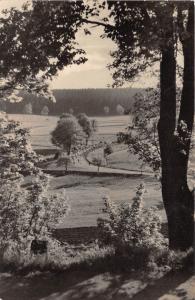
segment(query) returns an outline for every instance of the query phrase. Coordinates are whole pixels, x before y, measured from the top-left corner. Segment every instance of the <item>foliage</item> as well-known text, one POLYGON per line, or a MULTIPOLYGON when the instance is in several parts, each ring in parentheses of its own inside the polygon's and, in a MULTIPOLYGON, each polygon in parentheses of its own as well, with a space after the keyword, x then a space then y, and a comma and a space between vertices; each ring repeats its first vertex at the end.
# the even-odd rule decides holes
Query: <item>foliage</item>
POLYGON ((48 115, 49 114, 49 110, 48 106, 45 105, 42 109, 41 112, 42 115, 48 115))
POLYGON ((5 112, 6 112, 6 102, 2 99, 0 99, 0 111, 5 112))
POLYGON ((109 106, 104 106, 104 111, 105 115, 108 115, 110 111, 110 110, 109 106))
POLYGON ((116 107, 116 110, 117 114, 122 115, 124 114, 124 107, 123 109, 122 105, 118 104, 116 107))
POLYGON ((61 116, 60 119, 57 124, 56 128, 52 131, 51 135, 51 139, 53 144, 59 147, 69 155, 70 155, 72 151, 74 153, 78 151, 79 146, 82 142, 83 140, 83 136, 82 129, 78 123, 77 119, 71 115, 70 114, 66 114, 61 116))
MULTIPOLYGON (((108 19, 103 18, 103 23, 87 19, 99 15, 99 8, 105 8, 105 2, 99 6, 96 13, 83 2, 77 1, 60 3, 56 7, 51 1, 48 5, 41 1, 35 1, 31 12, 26 6, 21 13, 13 8, 7 17, 1 19, 0 48, 2 67, 1 78, 5 79, 2 90, 11 90, 17 85, 27 85, 29 90, 37 85, 33 82, 41 82, 41 91, 48 90, 44 85, 45 79, 50 78, 65 66, 74 62, 78 64, 84 62, 85 58, 81 57, 84 52, 80 49, 75 49, 75 34, 82 23, 90 23, 104 26, 106 36, 112 39, 117 44, 117 50, 112 53, 114 59, 111 68, 115 70, 113 76, 116 86, 133 79, 136 75, 144 71, 148 67, 161 60, 160 80, 161 84, 161 104, 159 128, 159 136, 162 164, 162 182, 163 198, 169 220, 170 246, 176 248, 185 249, 192 245, 193 235, 193 199, 187 184, 187 167, 189 154, 190 140, 186 148, 186 154, 185 159, 178 154, 175 145, 174 133, 176 122, 176 103, 175 99, 176 91, 175 77, 176 73, 176 61, 178 41, 182 43, 182 52, 184 57, 183 90, 181 100, 179 121, 183 120, 191 132, 193 127, 194 79, 193 61, 194 57, 194 16, 193 3, 189 1, 183 2, 177 1, 173 2, 145 1, 108 1, 109 17, 112 24, 108 24, 108 19), (38 77, 39 72, 43 73, 42 78, 38 77)), ((85 33, 89 34, 85 27, 85 33)))
POLYGON ((160 153, 157 128, 159 111, 160 109, 159 104, 160 100, 159 89, 147 88, 144 93, 139 93, 135 95, 134 99, 134 106, 132 109, 132 117, 133 115, 132 126, 128 127, 126 133, 118 133, 118 142, 123 142, 128 145, 129 151, 134 154, 138 155, 138 159, 139 159, 144 163, 149 165, 157 175, 160 171, 161 161, 160 157, 160 153))
POLYGON ((91 122, 92 127, 94 132, 97 132, 98 128, 98 123, 96 119, 92 119, 91 122))
POLYGON ((4 91, 11 93, 14 89, 24 87, 30 92, 41 92, 42 95, 48 91, 48 84, 46 80, 57 74, 58 70, 62 70, 64 66, 72 64, 81 64, 87 60, 83 57, 84 51, 78 48, 75 42, 75 36, 77 31, 81 24, 81 16, 85 7, 83 3, 78 1, 72 2, 58 2, 58 4, 52 2, 46 3, 43 1, 34 1, 32 7, 24 5, 21 11, 13 8, 9 11, 4 12, 1 17, 0 41, 1 65, 1 71, 0 78, 5 78, 1 86, 1 96, 5 95, 4 91), (56 19, 56 12, 58 17, 56 19))
MULTIPOLYGON (((172 11, 167 9, 167 16, 166 20, 168 27, 166 26, 162 29, 165 33, 165 43, 161 49, 160 82, 161 86, 160 97, 160 117, 158 125, 158 129, 162 171, 161 176, 163 201, 167 215, 169 228, 169 247, 172 249, 179 249, 183 250, 187 249, 193 245, 194 233, 194 222, 193 218, 194 206, 194 202, 193 195, 187 184, 187 173, 190 144, 190 137, 185 145, 185 149, 181 149, 175 135, 176 127, 180 127, 181 120, 185 124, 190 133, 193 127, 194 87, 193 83, 194 79, 194 72, 190 65, 189 61, 193 62, 194 51, 193 47, 194 25, 193 7, 189 5, 186 14, 187 24, 182 26, 188 31, 188 39, 184 42, 181 41, 183 46, 184 65, 183 80, 183 86, 179 110, 179 117, 177 118, 176 83, 176 72, 175 49, 176 45, 175 36, 176 35, 174 23, 174 11, 172 5, 172 11)), ((178 15, 179 22, 183 23, 183 19, 178 15)))
POLYGON ((111 53, 114 61, 108 66, 113 72, 114 86, 121 86, 126 81, 131 81, 157 62, 161 60, 160 52, 172 43, 174 43, 175 53, 176 57, 178 54, 178 46, 179 36, 186 35, 185 26, 181 26, 185 19, 186 15, 186 11, 189 7, 189 2, 184 3, 176 2, 168 3, 157 1, 153 2, 135 1, 107 1, 108 6, 109 18, 113 22, 111 27, 108 19, 104 27, 104 33, 103 37, 107 37, 111 39, 115 42, 117 49, 111 53), (170 23, 165 20, 164 16, 169 17, 173 15, 174 31, 174 40, 172 41, 170 37, 168 37, 167 33, 170 29, 170 23), (179 15, 179 11, 181 11, 181 15, 179 15))
POLYGON ((132 200, 132 205, 126 204, 116 205, 107 197, 104 198, 105 204, 105 211, 108 215, 108 218, 98 220, 98 226, 100 230, 100 239, 103 244, 109 244, 114 246, 117 255, 119 254, 125 257, 131 256, 136 253, 145 253, 145 257, 146 261, 156 252, 161 251, 167 246, 167 242, 161 233, 161 225, 160 218, 155 208, 152 207, 147 209, 142 207, 143 197, 145 191, 145 187, 142 183, 137 189, 136 196, 132 200))
POLYGON ((61 114, 59 118, 62 119, 67 118, 71 118, 74 116, 70 113, 65 113, 61 114))
POLYGON ((181 156, 180 149, 176 147, 174 133, 181 120, 186 124, 191 136, 193 127, 194 115, 194 9, 192 1, 183 2, 179 1, 168 2, 156 1, 107 1, 110 13, 109 16, 112 20, 112 24, 105 24, 105 35, 113 40, 117 46, 117 50, 112 52, 113 62, 109 67, 114 71, 113 76, 115 86, 120 86, 126 81, 132 81, 136 75, 140 74, 156 62, 160 60, 160 70, 159 74, 160 84, 160 110, 158 128, 161 162, 161 169, 162 195, 168 220, 169 230, 169 245, 171 249, 176 249, 185 250, 193 245, 194 233, 194 222, 193 218, 194 210, 194 201, 192 193, 187 184, 187 174, 190 145, 190 138, 185 147, 186 155, 181 156), (178 122, 176 116, 177 107, 176 103, 176 70, 178 55, 178 50, 180 45, 182 45, 181 50, 184 60, 183 79, 183 83, 178 122))
MULTIPOLYGON (((191 139, 191 135, 190 131, 189 131, 186 123, 182 120, 179 121, 177 128, 174 133, 174 137, 177 150, 180 154, 182 156, 187 156, 187 151, 188 153, 187 147, 188 149, 188 143, 189 143, 191 139)), ((193 143, 191 146, 191 151, 193 148, 193 143)))
MULTIPOLYGON (((118 143, 123 142, 128 145, 129 150, 132 154, 136 154, 141 161, 151 167, 151 168, 158 177, 160 173, 161 164, 160 151, 158 132, 158 117, 160 113, 160 91, 159 87, 156 88, 148 88, 143 92, 137 93, 134 97, 134 105, 131 111, 133 117, 132 121, 132 125, 128 127, 125 133, 120 132, 118 135, 118 143)), ((177 107, 179 107, 181 93, 180 89, 177 89, 177 107)))
POLYGON ((9 179, 1 188, 0 206, 1 218, 1 238, 0 243, 4 259, 15 260, 17 259, 22 260, 30 257, 31 251, 31 242, 34 240, 45 240, 51 243, 52 242, 51 229, 51 224, 54 225, 61 220, 60 219, 66 215, 68 206, 66 200, 66 195, 62 193, 61 195, 49 195, 48 190, 48 178, 44 175, 41 174, 36 176, 28 190, 20 186, 24 185, 24 180, 23 178, 9 182, 9 179))
POLYGON ((186 251, 172 251, 174 250, 165 251, 162 257, 160 257, 160 259, 159 263, 165 265, 169 266, 172 270, 181 270, 185 268, 185 267, 190 268, 188 267, 193 267, 193 259, 194 253, 193 248, 190 248, 186 251))
POLYGON ((69 109, 69 113, 73 115, 74 113, 74 109, 72 107, 69 109))
POLYGON ((112 144, 109 144, 107 143, 104 149, 104 156, 106 157, 111 154, 113 153, 113 149, 111 145, 112 144))
POLYGON ((20 92, 19 95, 23 98, 22 102, 11 102, 6 101, 7 113, 22 113, 23 105, 29 102, 32 104, 34 113, 39 114, 43 106, 43 105, 47 105, 49 109, 49 113, 53 115, 59 115, 63 112, 68 112, 75 115, 82 113, 83 111, 89 116, 95 116, 105 114, 102 107, 106 106, 109 107, 109 115, 116 115, 116 105, 119 104, 125 108, 133 106, 133 96, 137 93, 142 91, 142 89, 134 88, 126 88, 110 89, 107 88, 103 89, 80 89, 79 92, 75 89, 64 89, 58 90, 54 89, 52 92, 55 98, 55 103, 49 100, 47 96, 43 97, 36 95, 28 93, 25 91, 20 92))
POLYGON ((1 113, 0 116, 0 173, 1 185, 11 176, 16 176, 13 178, 17 178, 21 174, 29 175, 33 174, 37 174, 39 171, 38 167, 36 167, 39 161, 39 159, 36 154, 32 149, 28 137, 29 135, 28 130, 21 128, 18 122, 12 121, 9 120, 5 113, 1 113))
POLYGON ((33 110, 32 112, 32 104, 30 103, 26 104, 25 105, 23 111, 24 114, 32 114, 33 110))
POLYGON ((66 172, 68 169, 68 165, 71 161, 71 160, 70 156, 64 153, 61 153, 57 160, 57 165, 60 166, 64 165, 65 167, 66 172))
POLYGON ((86 144, 87 146, 88 142, 89 139, 92 135, 94 131, 93 128, 92 123, 89 118, 88 118, 86 114, 82 113, 78 115, 77 118, 79 125, 82 127, 83 131, 86 135, 86 144))
POLYGON ((25 129, 20 128, 19 124, 13 121, 9 121, 6 116, 2 115, 0 122, 0 132, 1 136, 0 143, 1 163, 0 174, 0 238, 1 258, 5 262, 12 262, 16 264, 24 264, 29 262, 31 258, 31 242, 34 240, 46 240, 49 244, 49 248, 54 247, 57 243, 52 235, 52 226, 59 222, 66 214, 68 210, 67 199, 65 192, 57 195, 52 194, 48 191, 49 179, 37 166, 39 159, 32 150, 28 141, 27 133, 25 129), (24 178, 24 173, 29 176, 24 178))
POLYGON ((105 164, 105 161, 102 155, 99 155, 92 158, 92 163, 98 167, 98 173, 99 171, 101 166, 105 164))

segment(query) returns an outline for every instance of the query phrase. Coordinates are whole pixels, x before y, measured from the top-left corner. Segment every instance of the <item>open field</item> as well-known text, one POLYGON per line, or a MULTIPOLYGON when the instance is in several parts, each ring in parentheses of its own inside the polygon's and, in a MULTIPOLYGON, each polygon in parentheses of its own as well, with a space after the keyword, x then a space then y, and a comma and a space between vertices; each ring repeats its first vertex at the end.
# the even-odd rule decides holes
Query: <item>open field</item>
POLYGON ((81 227, 96 226, 97 217, 105 217, 105 213, 102 212, 103 207, 103 202, 102 197, 109 196, 116 204, 123 203, 131 203, 132 198, 135 196, 136 188, 140 183, 145 182, 146 187, 146 191, 143 205, 146 207, 157 206, 164 221, 165 221, 165 216, 161 196, 160 185, 154 178, 147 176, 143 176, 136 178, 130 178, 118 177, 118 178, 110 176, 104 177, 97 177, 73 175, 67 175, 65 176, 52 178, 50 188, 52 192, 58 192, 65 187, 70 202, 71 210, 68 216, 64 219, 63 223, 59 226, 60 228, 67 227, 81 227))
MULTIPOLYGON (((71 209, 70 213, 59 227, 64 228, 73 227, 71 228, 96 226, 98 217, 106 216, 102 213, 103 203, 102 197, 108 195, 115 203, 122 203, 126 202, 130 203, 135 194, 136 188, 141 182, 145 181, 147 192, 145 195, 144 205, 147 206, 157 205, 164 220, 165 216, 161 199, 161 195, 159 183, 155 179, 150 176, 142 176, 134 178, 125 178, 119 175, 115 177, 109 174, 109 169, 106 177, 79 175, 69 175, 58 177, 52 177, 50 188, 51 192, 58 192, 64 188, 66 189, 71 209)), ((23 115, 10 115, 11 118, 21 122, 23 126, 30 129, 33 148, 53 148, 50 139, 50 133, 55 126, 58 119, 57 117, 47 116, 23 115)), ((107 141, 111 139, 116 139, 116 133, 123 130, 127 127, 129 120, 129 116, 118 116, 114 117, 102 117, 96 118, 98 123, 98 131, 96 135, 100 138, 104 137, 107 141)), ((108 165, 117 169, 125 169, 140 170, 140 164, 135 156, 129 154, 125 146, 116 145, 115 152, 109 156, 108 165)), ((89 170, 97 173, 97 166, 90 165, 82 158, 78 164, 70 166, 70 170, 77 170, 84 172, 89 170)), ((49 165, 49 169, 63 169, 63 166, 57 167, 54 162, 49 165)), ((101 167, 99 172, 107 170, 101 167)), ((96 151, 102 151, 101 149, 96 151)))
MULTIPOLYGON (((51 149, 56 147, 51 144, 50 135, 51 131, 55 128, 58 118, 57 116, 28 115, 22 114, 11 114, 8 118, 21 122, 22 125, 30 130, 31 139, 31 143, 34 149, 51 149)), ((120 116, 94 117, 97 121, 98 125, 98 130, 92 139, 105 141, 107 142, 116 141, 116 134, 120 131, 124 131, 125 129, 131 121, 131 117, 127 115, 120 116)), ((118 151, 114 151, 114 153, 109 156, 108 165, 110 167, 131 170, 140 170, 141 164, 134 155, 130 154, 126 149, 122 149, 122 152, 118 151)), ((195 167, 195 155, 191 151, 190 162, 190 173, 192 174, 195 167)), ((143 167, 143 170, 149 171, 150 169, 147 167, 143 167)))
MULTIPOLYGON (((58 120, 58 116, 46 116, 36 115, 14 114, 10 114, 9 118, 20 122, 26 128, 30 129, 31 139, 32 146, 36 149, 41 148, 41 149, 48 148, 55 148, 51 143, 50 138, 50 133, 55 127, 58 120)), ((130 121, 130 116, 124 115, 120 116, 96 117, 94 118, 97 120, 98 130, 92 139, 96 140, 99 139, 107 141, 116 139, 116 134, 120 131, 124 131, 128 125, 130 121)))
MULTIPOLYGON (((141 171, 150 172, 151 174, 152 170, 149 166, 143 164, 139 159, 138 161, 138 156, 135 155, 129 152, 127 145, 122 145, 116 144, 112 146, 113 150, 113 154, 108 155, 107 159, 107 163, 106 166, 110 168, 117 169, 126 170, 137 171, 139 170, 141 174, 141 171)), ((94 151, 90 153, 89 153, 88 157, 89 161, 92 161, 94 157, 103 156, 103 149, 98 149, 94 151)))

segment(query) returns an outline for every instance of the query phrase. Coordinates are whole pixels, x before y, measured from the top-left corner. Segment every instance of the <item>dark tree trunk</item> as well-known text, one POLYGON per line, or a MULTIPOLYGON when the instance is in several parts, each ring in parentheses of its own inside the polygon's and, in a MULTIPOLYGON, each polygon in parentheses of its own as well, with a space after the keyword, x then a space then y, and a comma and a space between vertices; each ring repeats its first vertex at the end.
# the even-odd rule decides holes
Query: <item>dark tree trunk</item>
POLYGON ((187 37, 181 40, 183 48, 184 62, 183 85, 182 95, 181 100, 181 106, 180 111, 179 120, 184 120, 187 125, 190 132, 192 132, 193 127, 194 113, 194 10, 193 3, 191 3, 189 8, 187 30, 187 37))
POLYGON ((70 141, 67 151, 67 155, 69 156, 71 152, 71 146, 72 148, 71 142, 72 141, 70 141))
POLYGON ((65 166, 65 171, 69 170, 68 169, 68 161, 66 161, 65 166))
MULTIPOLYGON (((160 120, 158 126, 161 156, 162 168, 162 195, 168 221, 169 245, 171 249, 176 249, 185 250, 193 245, 193 199, 192 194, 189 190, 187 183, 187 166, 189 154, 189 144, 185 147, 186 155, 182 152, 177 139, 174 133, 176 125, 176 74, 176 64, 174 54, 174 47, 170 44, 162 50, 161 71, 161 79, 160 77, 161 89, 160 120)), ((192 72, 193 64, 191 65, 187 62, 188 58, 184 59, 185 64, 183 89, 179 120, 184 120, 189 125, 188 128, 192 129, 192 114, 193 109, 190 103, 192 102, 193 96, 193 79, 192 72)), ((169 31, 167 36, 169 39, 173 37, 173 32, 169 31)), ((188 44, 187 56, 192 54, 188 44)), ((191 64, 193 60, 191 59, 191 64)))
MULTIPOLYGON (((187 33, 186 37, 182 41, 184 60, 183 85, 179 118, 179 122, 183 121, 186 123, 190 136, 192 135, 194 115, 194 4, 190 2, 188 13, 187 33)), ((187 172, 189 156, 190 148, 190 143, 191 139, 188 139, 186 142, 184 147, 185 153, 180 160, 181 161, 182 171, 180 175, 181 187, 178 196, 179 199, 183 208, 183 215, 182 220, 185 225, 185 229, 183 233, 184 237, 184 248, 189 246, 193 246, 194 234, 194 200, 193 193, 189 189, 187 183, 187 172)), ((180 135, 182 138, 183 134, 181 131, 180 135)))

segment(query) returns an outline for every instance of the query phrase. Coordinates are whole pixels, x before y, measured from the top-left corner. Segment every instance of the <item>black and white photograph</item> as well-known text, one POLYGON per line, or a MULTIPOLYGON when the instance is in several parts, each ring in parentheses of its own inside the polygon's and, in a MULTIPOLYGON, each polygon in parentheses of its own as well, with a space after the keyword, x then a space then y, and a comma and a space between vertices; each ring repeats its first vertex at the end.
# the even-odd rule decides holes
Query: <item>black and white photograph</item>
POLYGON ((194 145, 194 1, 164 0, 160 1, 108 0, 0 0, 0 300, 195 300, 195 283, 194 248, 195 244, 194 175, 195 164, 194 145))

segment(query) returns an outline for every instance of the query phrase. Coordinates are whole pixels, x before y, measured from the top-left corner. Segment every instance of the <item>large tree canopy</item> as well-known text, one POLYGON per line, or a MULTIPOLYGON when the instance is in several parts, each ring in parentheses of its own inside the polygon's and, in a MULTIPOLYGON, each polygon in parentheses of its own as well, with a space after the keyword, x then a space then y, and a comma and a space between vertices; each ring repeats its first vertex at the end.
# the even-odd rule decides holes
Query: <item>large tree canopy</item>
POLYGON ((113 77, 117 86, 126 81, 132 80, 135 76, 157 61, 160 61, 160 116, 158 127, 162 173, 161 179, 162 185, 162 194, 168 221, 170 248, 185 249, 193 245, 194 228, 193 223, 194 205, 193 200, 193 196, 187 185, 187 170, 190 146, 190 141, 193 127, 194 105, 194 11, 193 2, 189 1, 168 1, 170 2, 158 1, 108 1, 108 6, 110 10, 110 16, 114 21, 115 26, 111 27, 105 26, 105 35, 116 42, 118 49, 112 53, 114 60, 110 68, 114 70, 113 77), (179 117, 176 116, 176 60, 179 41, 182 46, 184 61, 183 84, 179 113, 179 117))
POLYGON ((81 2, 71 2, 61 1, 57 2, 33 1, 32 9, 26 4, 21 11, 14 8, 4 13, 0 19, 0 74, 1 84, 0 89, 1 93, 0 96, 4 96, 3 91, 8 91, 20 86, 31 92, 32 90, 46 92, 47 88, 46 80, 57 74, 58 70, 62 70, 66 65, 84 63, 87 59, 83 56, 84 51, 78 47, 75 41, 75 35, 81 23, 81 14, 84 9, 84 4, 81 2))

